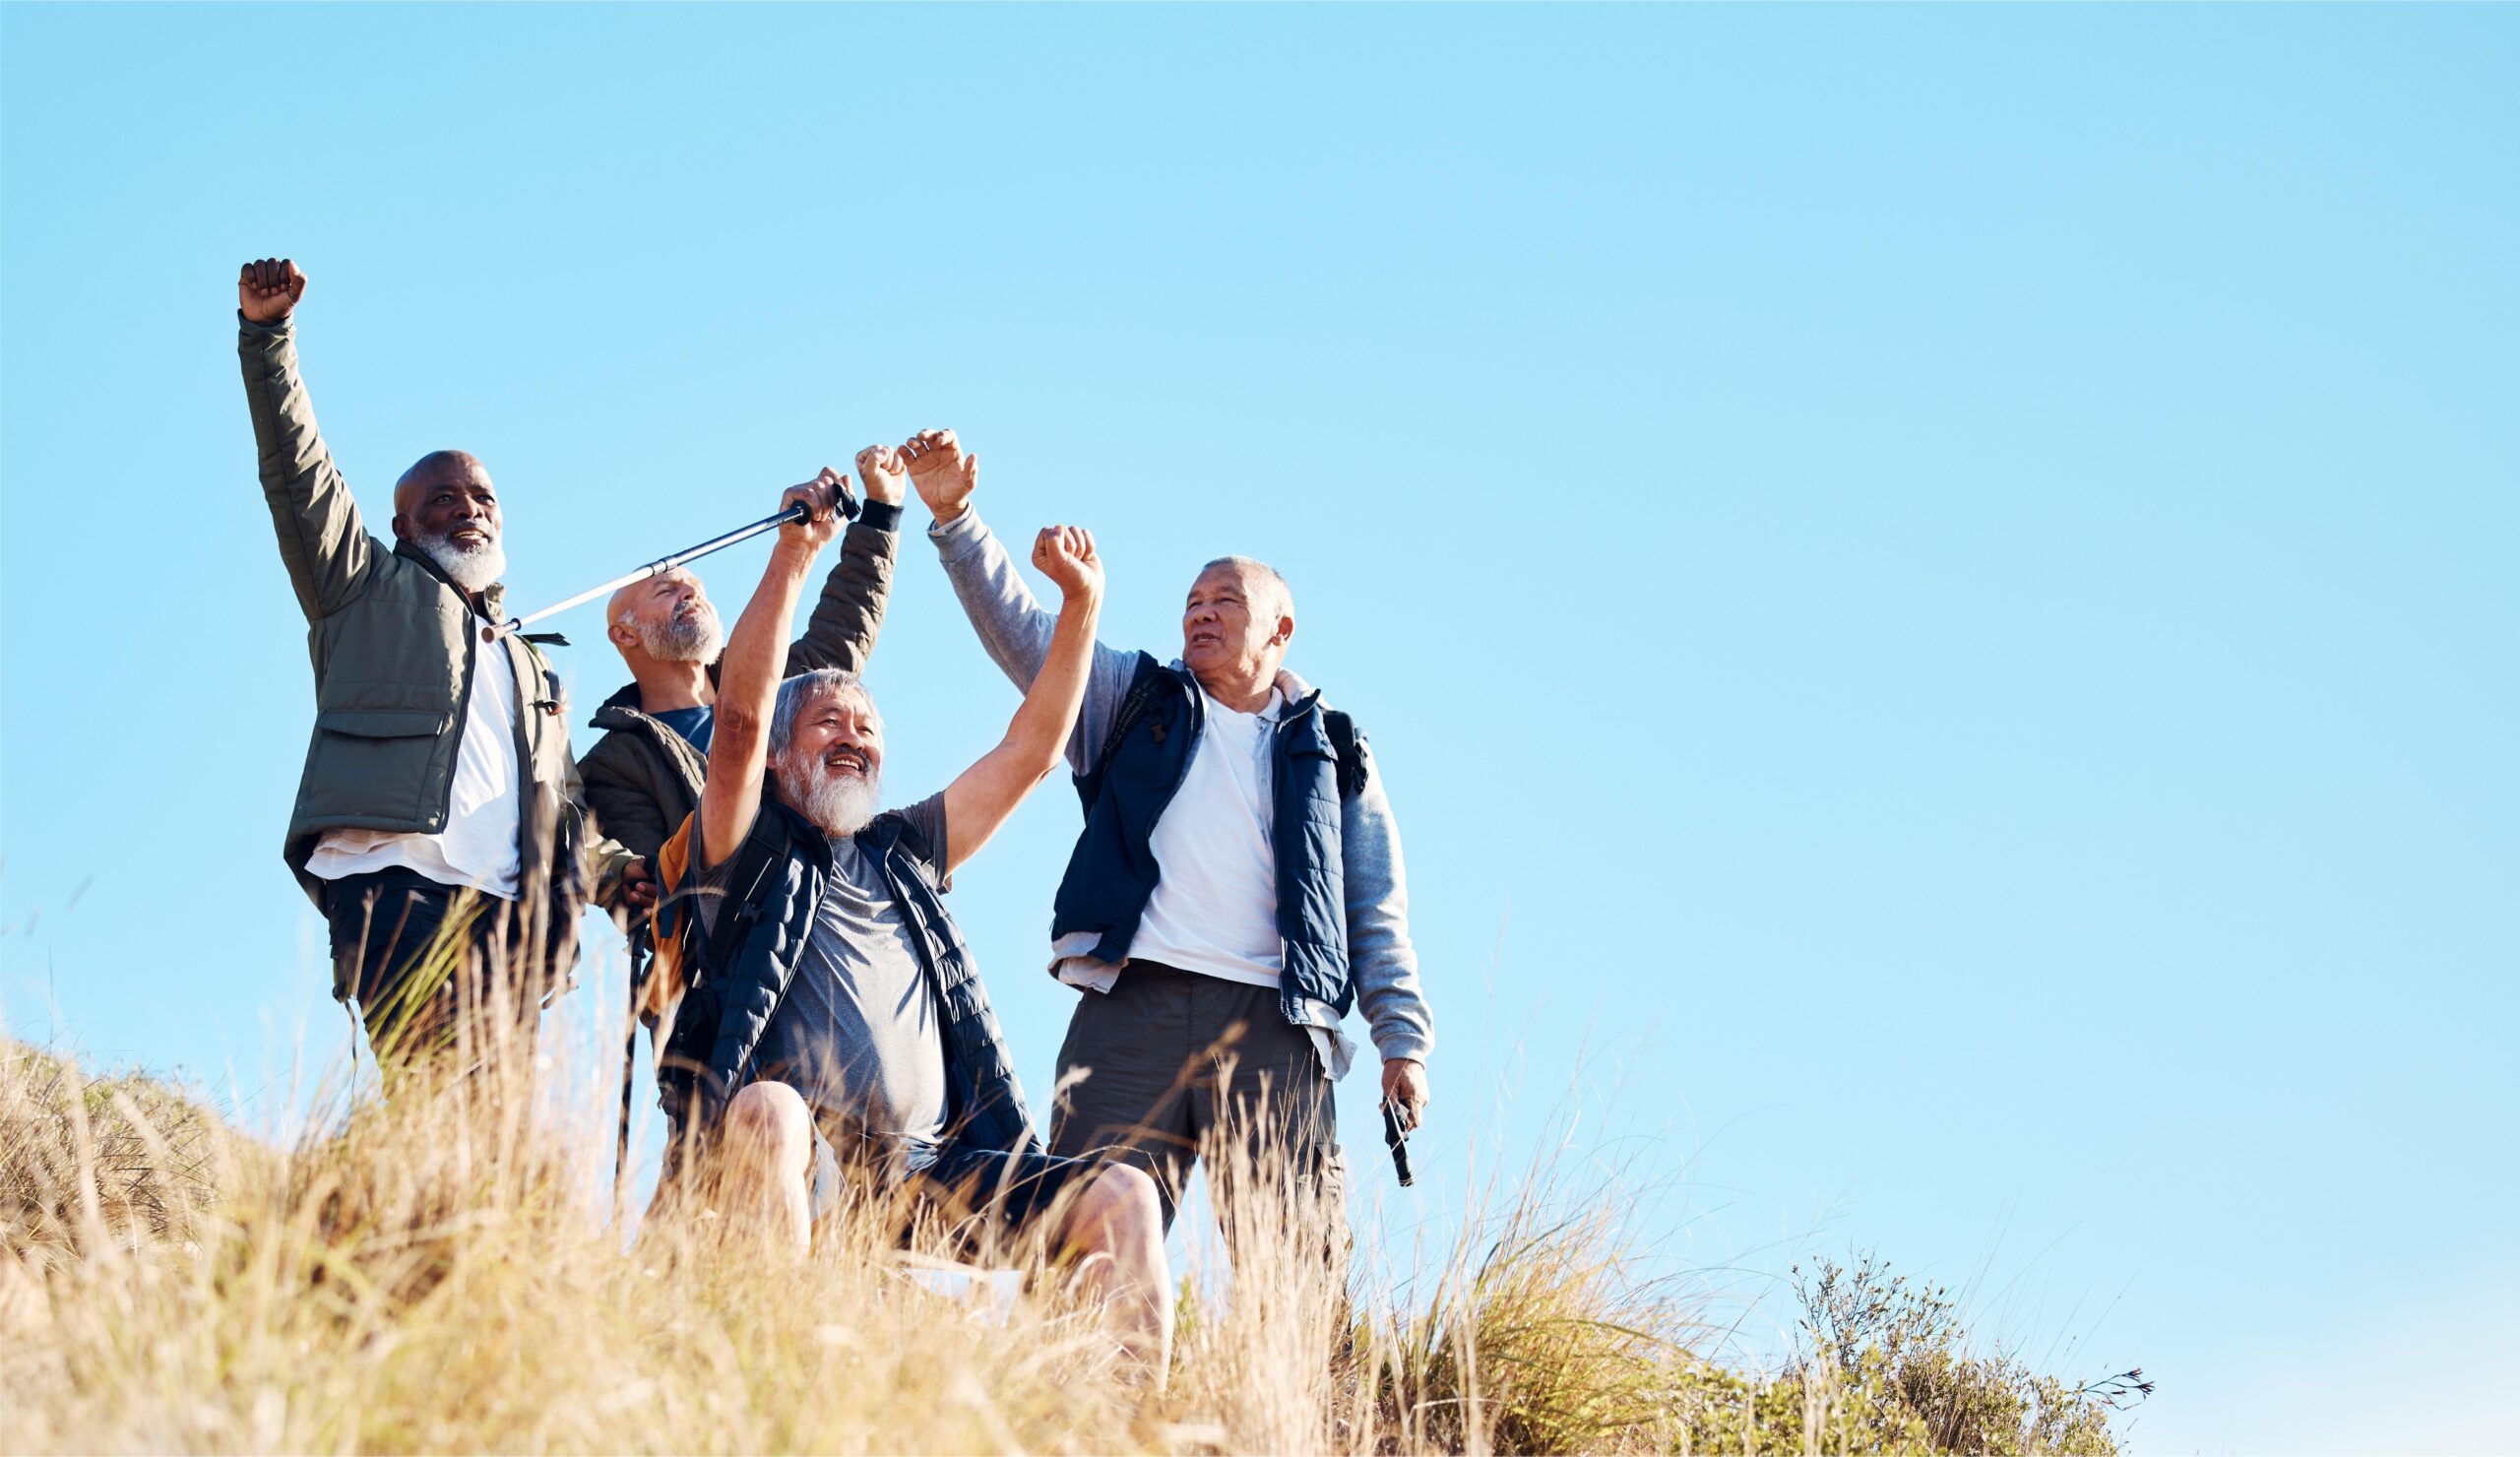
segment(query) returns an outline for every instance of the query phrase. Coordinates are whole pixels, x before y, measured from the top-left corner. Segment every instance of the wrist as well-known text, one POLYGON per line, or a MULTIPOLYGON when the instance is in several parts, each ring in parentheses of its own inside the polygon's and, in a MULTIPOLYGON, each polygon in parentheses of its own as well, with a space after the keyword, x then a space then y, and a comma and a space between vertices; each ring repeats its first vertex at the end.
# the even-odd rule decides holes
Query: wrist
POLYGON ((941 526, 950 524, 965 515, 971 507, 967 497, 941 506, 931 505, 931 510, 936 524, 941 526))

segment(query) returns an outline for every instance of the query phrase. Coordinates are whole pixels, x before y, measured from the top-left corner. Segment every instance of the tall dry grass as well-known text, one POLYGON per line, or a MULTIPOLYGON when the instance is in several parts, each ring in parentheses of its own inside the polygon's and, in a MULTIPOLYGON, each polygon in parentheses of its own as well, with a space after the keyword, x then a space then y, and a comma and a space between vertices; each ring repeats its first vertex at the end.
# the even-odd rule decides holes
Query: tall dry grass
POLYGON ((238 1134, 192 1103, 144 1079, 90 1079, 69 1062, 0 1042, 0 1450, 15 1451, 1484 1451, 1928 1450, 1931 1436, 1879 1375, 1822 1361, 1762 1380, 1706 1362, 1685 1289, 1640 1276, 1624 1191, 1553 1159, 1487 1183, 1451 1242, 1399 1259, 1328 1237, 1341 1222, 1303 1187, 1251 1171, 1210 1184, 1229 1228, 1299 1235, 1237 1237, 1231 1281, 1185 1280, 1171 1380, 1161 1396, 1132 1381, 1096 1312, 1025 1250, 999 1252, 1033 1272, 1007 1299, 959 1299, 914 1267, 952 1252, 932 1220, 908 1255, 896 1248, 897 1210, 859 1200, 823 1226, 803 1266, 769 1261, 696 1201, 625 1237, 611 1218, 612 1082, 493 1055, 470 1078, 398 1080, 387 1099, 346 1098, 320 1128, 278 1147, 238 1134))

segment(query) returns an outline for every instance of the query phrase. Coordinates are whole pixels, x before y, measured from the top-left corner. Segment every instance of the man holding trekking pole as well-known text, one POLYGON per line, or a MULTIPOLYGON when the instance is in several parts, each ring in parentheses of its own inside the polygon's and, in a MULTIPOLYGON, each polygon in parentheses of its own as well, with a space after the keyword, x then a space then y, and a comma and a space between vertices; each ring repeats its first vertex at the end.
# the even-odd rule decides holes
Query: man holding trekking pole
MULTIPOLYGON (((1358 729, 1282 664, 1295 625, 1291 592, 1274 569, 1242 556, 1208 562, 1186 595, 1181 657, 1170 663, 1097 645, 1082 712, 1066 747, 1086 818, 1053 906, 1051 971, 1083 991, 1057 1061, 1061 1092, 1052 1115, 1052 1152, 1072 1156, 1108 1148, 1158 1176, 1167 1227, 1192 1163, 1218 1131, 1238 1140, 1258 1167, 1283 1169, 1333 1205, 1345 1189, 1331 1086, 1354 1057, 1341 1019, 1360 1005, 1382 1059, 1382 1095, 1396 1141, 1425 1108, 1432 1027, 1409 934, 1397 825, 1358 729)), ((936 518, 929 532, 960 600, 990 658, 1021 687, 1041 671, 1054 625, 970 504, 977 468, 949 431, 929 431, 904 445, 914 483, 936 518)))
MULTIPOLYGON (((633 680, 603 702, 591 723, 604 733, 578 763, 598 828, 636 855, 650 855, 698 804, 713 731, 724 632, 699 577, 686 567, 678 566, 614 592, 606 608, 606 635, 630 670, 633 680)), ((826 581, 803 634, 788 650, 790 673, 828 667, 862 673, 880 629, 889 597, 907 479, 889 449, 870 447, 856 457, 867 499, 859 515, 845 529, 841 558, 826 581)), ((841 478, 827 469, 817 480, 828 486, 841 478)))
POLYGON ((401 1063, 446 1050, 470 1016, 484 1033, 536 1026, 541 1001, 563 983, 575 961, 578 916, 589 897, 610 907, 645 904, 654 894, 651 874, 629 852, 588 830, 558 675, 531 641, 498 630, 505 564, 500 501, 482 463, 463 451, 431 451, 396 483, 391 544, 370 536, 318 429, 296 360, 292 318, 308 280, 288 259, 244 264, 239 280, 240 355, 266 497, 284 565, 308 624, 318 711, 285 842, 284 858, 330 924, 336 999, 355 1001, 380 1063, 401 1063))

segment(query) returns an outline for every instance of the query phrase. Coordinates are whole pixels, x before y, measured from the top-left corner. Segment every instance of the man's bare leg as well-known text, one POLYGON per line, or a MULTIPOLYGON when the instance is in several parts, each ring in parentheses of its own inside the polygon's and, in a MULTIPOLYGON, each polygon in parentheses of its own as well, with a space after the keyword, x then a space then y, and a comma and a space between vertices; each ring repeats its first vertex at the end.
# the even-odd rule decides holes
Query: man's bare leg
POLYGON ((1140 1363, 1153 1390, 1162 1392, 1167 1380, 1174 1313, 1158 1188, 1153 1178, 1137 1168, 1113 1163, 1102 1168, 1083 1186, 1062 1222, 1057 1238, 1064 1258, 1072 1263, 1078 1288, 1103 1303, 1108 1323, 1130 1356, 1140 1363))
POLYGON ((810 1183, 813 1153, 812 1117, 800 1095, 784 1083, 765 1081, 746 1085, 730 1103, 725 1117, 722 1199, 731 1227, 756 1233, 773 1248, 802 1261, 810 1247, 810 1183))

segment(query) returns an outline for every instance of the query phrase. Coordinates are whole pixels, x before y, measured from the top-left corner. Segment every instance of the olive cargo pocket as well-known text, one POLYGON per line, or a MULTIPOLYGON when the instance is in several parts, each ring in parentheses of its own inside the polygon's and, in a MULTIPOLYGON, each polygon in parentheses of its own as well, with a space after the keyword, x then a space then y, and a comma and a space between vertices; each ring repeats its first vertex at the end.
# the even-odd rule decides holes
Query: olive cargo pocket
POLYGON ((312 818, 394 815, 419 822, 443 807, 427 800, 431 767, 440 739, 456 723, 452 713, 423 710, 360 709, 324 709, 318 713, 301 789, 300 816, 312 818))

